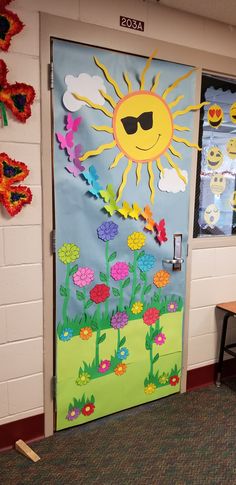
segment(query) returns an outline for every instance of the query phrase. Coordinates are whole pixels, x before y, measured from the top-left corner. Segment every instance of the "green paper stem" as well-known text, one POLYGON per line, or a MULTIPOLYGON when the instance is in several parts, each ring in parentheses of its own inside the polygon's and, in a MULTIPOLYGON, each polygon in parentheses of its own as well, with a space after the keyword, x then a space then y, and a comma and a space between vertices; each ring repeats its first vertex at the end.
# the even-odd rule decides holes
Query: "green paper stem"
POLYGON ((146 272, 143 272, 144 276, 143 286, 141 294, 141 301, 144 305, 144 295, 147 285, 147 276, 146 272))
POLYGON ((68 305, 70 297, 70 290, 69 286, 70 280, 70 263, 68 263, 67 266, 66 274, 65 283, 66 294, 64 298, 63 306, 62 310, 63 320, 64 325, 67 325, 68 323, 68 314, 67 316, 68 309, 68 305))
POLYGON ((119 337, 121 337, 120 332, 120 328, 118 328, 117 331, 118 331, 117 340, 117 353, 120 347, 120 342, 121 338, 119 337))
POLYGON ((132 291, 131 293, 130 308, 134 302, 135 298, 135 290, 137 283, 137 270, 136 272, 137 267, 137 263, 138 251, 136 250, 134 250, 133 269, 134 267, 133 274, 132 291))
POLYGON ((84 287, 82 291, 84 296, 83 305, 84 313, 86 310, 85 308, 86 304, 86 288, 84 287))
POLYGON ((8 122, 7 117, 5 106, 3 102, 0 102, 0 108, 3 122, 3 126, 8 126, 8 122))
MULTIPOLYGON (((110 273, 109 256, 109 241, 106 241, 105 253, 106 269, 107 284, 109 287, 110 279, 110 273)), ((108 299, 106 299, 105 304, 105 318, 108 319, 109 311, 109 303, 108 299)))
POLYGON ((96 314, 96 321, 98 329, 97 330, 96 335, 95 352, 95 364, 97 368, 99 365, 99 342, 101 330, 100 329, 100 304, 97 305, 96 314))
MULTIPOLYGON (((151 343, 150 348, 150 376, 153 377, 153 343, 152 343, 151 343)), ((150 327, 150 339, 151 341, 152 342, 152 327, 150 327)))
POLYGON ((120 295, 119 300, 119 310, 122 311, 123 309, 123 286, 122 288, 123 281, 120 281, 119 286, 120 295))

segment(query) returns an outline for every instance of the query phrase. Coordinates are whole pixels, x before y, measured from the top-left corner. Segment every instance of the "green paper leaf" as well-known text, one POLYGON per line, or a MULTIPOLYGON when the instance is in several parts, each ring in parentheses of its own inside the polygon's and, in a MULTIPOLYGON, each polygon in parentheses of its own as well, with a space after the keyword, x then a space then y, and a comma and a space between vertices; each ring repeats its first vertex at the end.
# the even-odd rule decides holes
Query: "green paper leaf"
POLYGON ((145 288, 144 295, 148 294, 151 290, 152 289, 152 285, 150 284, 145 288))
POLYGON ((141 287, 141 286, 142 285, 138 284, 135 289, 135 293, 134 291, 135 295, 140 291, 141 287))
POLYGON ((146 273, 140 270, 140 279, 143 281, 147 280, 146 279, 146 273))
POLYGON ((71 276, 77 272, 78 268, 78 264, 74 265, 70 270, 69 275, 71 276))
POLYGON ((106 333, 105 333, 103 334, 102 334, 98 340, 98 344, 101 344, 106 338, 106 333))
POLYGON ((150 337, 148 333, 146 336, 146 339, 145 344, 146 350, 150 350, 152 346, 152 342, 150 337))
POLYGON ((123 282, 122 287, 123 289, 127 287, 130 283, 130 278, 129 277, 123 282))
POLYGON ((120 295, 120 291, 116 288, 113 287, 112 290, 113 294, 115 297, 119 297, 120 295))
POLYGON ((91 327, 93 331, 97 331, 98 328, 96 323, 92 323, 91 326, 91 327))
POLYGON ((87 309, 94 304, 93 303, 91 300, 90 301, 89 299, 86 303, 84 308, 87 309))
POLYGON ((129 268, 129 270, 132 274, 134 271, 134 266, 130 263, 128 264, 129 268))
POLYGON ((115 260, 117 255, 117 252, 114 251, 109 257, 108 260, 109 263, 115 260))
POLYGON ((121 340, 119 344, 119 348, 120 348, 124 345, 126 341, 126 337, 124 336, 121 340))
POLYGON ((60 296, 65 297, 67 296, 67 290, 62 284, 60 287, 60 296))
POLYGON ((138 261, 142 256, 144 256, 145 255, 145 251, 144 250, 140 252, 137 258, 138 261))
POLYGON ((102 282, 107 283, 107 277, 105 273, 101 272, 100 273, 100 279, 102 282))
POLYGON ((152 362, 154 365, 155 361, 156 363, 159 358, 159 354, 157 353, 153 359, 152 362))
POLYGON ((95 403, 95 399, 94 395, 91 395, 91 397, 90 402, 94 404, 95 403))
POLYGON ((76 292, 76 296, 79 301, 81 301, 85 300, 85 295, 83 294, 84 293, 77 290, 76 292))

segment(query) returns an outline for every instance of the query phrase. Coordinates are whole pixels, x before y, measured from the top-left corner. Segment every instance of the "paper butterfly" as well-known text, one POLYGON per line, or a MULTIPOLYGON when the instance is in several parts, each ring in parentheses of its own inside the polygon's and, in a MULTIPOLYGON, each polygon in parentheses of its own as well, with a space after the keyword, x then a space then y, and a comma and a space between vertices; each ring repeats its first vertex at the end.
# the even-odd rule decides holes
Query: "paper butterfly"
POLYGON ((23 123, 31 116, 31 104, 33 103, 35 96, 35 92, 33 87, 24 83, 9 84, 6 79, 8 70, 6 65, 4 61, 0 59, 0 112, 2 112, 2 116, 5 127, 8 123, 7 121, 6 108, 7 107, 17 119, 23 123))
POLYGON ((56 135, 57 139, 59 143, 60 149, 69 149, 73 147, 73 139, 74 135, 73 131, 69 131, 64 137, 62 134, 63 133, 57 132, 56 135))
POLYGON ((155 224, 154 228, 157 233, 156 236, 156 240, 159 242, 160 246, 162 243, 167 241, 168 239, 166 234, 165 221, 164 219, 161 219, 159 223, 160 224, 156 223, 155 224))
POLYGON ((24 25, 16 14, 10 11, 5 8, 12 0, 0 0, 0 47, 3 51, 7 51, 10 45, 12 37, 17 34, 23 29, 24 25))
POLYGON ((32 195, 31 191, 28 187, 19 185, 14 187, 14 183, 23 181, 29 173, 29 171, 27 167, 24 163, 13 160, 5 153, 0 153, 0 201, 6 209, 11 216, 13 216, 20 212, 24 204, 30 204, 32 199, 32 195))
POLYGON ((87 172, 84 171, 81 175, 86 181, 88 185, 91 185, 91 187, 88 192, 96 198, 98 198, 101 190, 102 190, 102 188, 98 182, 99 177, 97 174, 96 169, 92 164, 87 172))
POLYGON ((82 145, 79 144, 75 146, 74 150, 72 149, 68 149, 67 152, 68 153, 70 162, 74 162, 72 163, 68 163, 66 167, 65 167, 68 172, 72 173, 74 177, 78 177, 79 173, 84 171, 86 169, 85 168, 81 163, 80 158, 82 151, 83 150, 82 145))
POLYGON ((106 203, 108 204, 104 206, 104 209, 111 215, 113 215, 115 211, 119 211, 119 207, 116 202, 115 197, 115 192, 112 184, 108 184, 106 190, 100 190, 100 195, 106 203))
POLYGON ((145 206, 144 210, 141 214, 141 216, 146 222, 145 229, 149 231, 153 232, 154 228, 155 222, 152 218, 152 212, 149 206, 145 206))
POLYGON ((126 201, 124 201, 122 207, 123 208, 119 208, 118 211, 124 218, 127 218, 129 216, 132 209, 128 202, 126 201))
POLYGON ((134 219, 137 220, 138 220, 139 216, 142 211, 142 210, 138 205, 136 202, 134 202, 132 208, 132 209, 129 214, 129 217, 134 219))
POLYGON ((66 126, 66 130, 73 130, 71 131, 75 132, 77 131, 82 120, 82 117, 78 117, 74 119, 73 118, 71 114, 69 114, 65 117, 66 119, 66 123, 65 121, 66 126))

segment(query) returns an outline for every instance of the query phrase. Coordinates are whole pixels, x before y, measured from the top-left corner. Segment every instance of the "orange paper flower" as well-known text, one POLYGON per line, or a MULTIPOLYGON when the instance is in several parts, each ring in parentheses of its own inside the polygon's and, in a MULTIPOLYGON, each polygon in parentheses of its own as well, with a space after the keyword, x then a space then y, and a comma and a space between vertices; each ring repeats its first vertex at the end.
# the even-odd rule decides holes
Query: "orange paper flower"
POLYGON ((170 275, 167 271, 163 270, 161 270, 156 273, 155 274, 153 280, 154 284, 159 288, 164 287, 168 284, 170 279, 170 275))
POLYGON ((80 338, 83 340, 89 340, 92 336, 92 331, 90 327, 83 327, 80 331, 80 338))
POLYGON ((123 363, 121 363, 117 365, 114 371, 117 376, 123 375, 126 371, 127 369, 127 365, 123 363))

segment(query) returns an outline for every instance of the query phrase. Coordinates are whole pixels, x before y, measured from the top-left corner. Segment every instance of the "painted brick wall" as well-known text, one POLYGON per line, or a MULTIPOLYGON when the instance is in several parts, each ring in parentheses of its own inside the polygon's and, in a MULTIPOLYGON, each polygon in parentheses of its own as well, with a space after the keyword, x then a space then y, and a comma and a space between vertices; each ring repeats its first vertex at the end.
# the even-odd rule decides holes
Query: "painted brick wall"
MULTIPOLYGON (((26 25, 22 33, 15 37, 8 54, 0 54, 9 67, 9 82, 20 81, 32 84, 37 92, 36 102, 34 103, 32 116, 26 125, 22 125, 9 116, 9 126, 0 129, 0 150, 7 152, 10 156, 27 163, 31 171, 27 184, 31 187, 33 194, 33 203, 11 220, 0 208, 0 424, 38 414, 43 411, 43 336, 42 303, 41 181, 40 146, 39 28, 39 11, 92 23, 120 30, 119 23, 119 16, 124 15, 138 18, 145 21, 145 34, 139 34, 224 55, 236 57, 235 51, 236 33, 229 26, 172 10, 140 0, 114 0, 111 4, 110 0, 16 0, 12 6, 26 25)), ((216 356, 218 325, 214 312, 214 304, 219 300, 235 298, 236 266, 231 264, 231 257, 235 262, 236 248, 222 248, 209 250, 194 251, 191 293, 189 368, 213 362, 216 356)))

